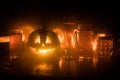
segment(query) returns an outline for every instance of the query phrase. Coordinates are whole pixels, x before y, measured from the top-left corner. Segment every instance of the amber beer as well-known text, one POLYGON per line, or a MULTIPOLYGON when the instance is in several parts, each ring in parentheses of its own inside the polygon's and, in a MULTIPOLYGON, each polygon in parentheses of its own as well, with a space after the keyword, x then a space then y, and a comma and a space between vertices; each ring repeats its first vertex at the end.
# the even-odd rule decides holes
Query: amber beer
POLYGON ((92 56, 92 33, 94 33, 90 30, 76 30, 75 35, 75 39, 76 47, 80 52, 80 56, 88 57, 92 56))
POLYGON ((64 41, 65 44, 65 48, 68 49, 74 48, 74 44, 75 46, 74 41, 74 36, 73 38, 74 34, 74 31, 75 27, 74 23, 64 23, 64 39, 65 43, 64 41))
POLYGON ((23 53, 21 52, 23 51, 22 48, 23 47, 22 42, 22 33, 21 32, 16 30, 17 31, 11 31, 10 34, 10 54, 13 55, 13 54, 17 56, 18 56, 23 53))

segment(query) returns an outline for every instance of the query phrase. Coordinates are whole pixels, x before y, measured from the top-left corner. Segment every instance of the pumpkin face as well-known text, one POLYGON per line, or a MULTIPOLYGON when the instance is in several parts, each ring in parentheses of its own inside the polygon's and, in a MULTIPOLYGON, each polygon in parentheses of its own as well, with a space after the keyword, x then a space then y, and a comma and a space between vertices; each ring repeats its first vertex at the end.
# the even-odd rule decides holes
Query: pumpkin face
POLYGON ((57 33, 52 32, 54 31, 46 30, 36 30, 34 31, 30 34, 30 35, 28 39, 28 45, 33 48, 37 50, 37 51, 41 53, 43 51, 44 53, 46 49, 46 51, 51 51, 49 50, 54 49, 60 46, 60 42, 56 34, 57 33))

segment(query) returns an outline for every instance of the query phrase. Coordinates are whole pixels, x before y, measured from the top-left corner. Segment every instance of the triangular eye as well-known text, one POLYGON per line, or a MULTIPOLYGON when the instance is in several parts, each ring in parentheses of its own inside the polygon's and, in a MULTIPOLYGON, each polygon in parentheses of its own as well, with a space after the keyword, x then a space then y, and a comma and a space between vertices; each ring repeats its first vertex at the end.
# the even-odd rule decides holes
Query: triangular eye
POLYGON ((40 36, 37 36, 35 40, 35 44, 40 44, 41 43, 40 38, 40 36))
POLYGON ((47 36, 46 40, 46 44, 51 44, 52 42, 49 36, 47 36))
POLYGON ((58 38, 56 34, 56 33, 53 32, 48 30, 49 31, 45 30, 47 31, 39 30, 35 30, 37 31, 33 31, 30 35, 28 41, 28 45, 34 48, 42 47, 46 47, 50 46, 53 47, 60 46, 60 43, 58 38))
MULTIPOLYGON (((40 38, 40 36, 37 36, 35 40, 35 44, 40 44, 41 43, 40 38)), ((46 44, 51 44, 52 42, 49 36, 47 36, 46 40, 46 44)))

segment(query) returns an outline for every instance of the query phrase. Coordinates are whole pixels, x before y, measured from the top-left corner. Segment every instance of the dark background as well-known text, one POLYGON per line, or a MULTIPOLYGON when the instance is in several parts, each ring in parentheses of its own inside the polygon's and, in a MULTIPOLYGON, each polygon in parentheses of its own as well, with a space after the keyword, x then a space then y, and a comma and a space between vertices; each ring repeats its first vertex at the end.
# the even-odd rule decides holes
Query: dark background
MULTIPOLYGON (((101 29, 105 29, 109 31, 114 34, 119 35, 119 20, 120 16, 119 7, 119 2, 107 0, 108 1, 103 0, 105 1, 99 0, 101 1, 87 1, 87 0, 82 1, 68 0, 70 1, 65 0, 61 1, 63 0, 57 1, 59 0, 53 1, 40 1, 33 1, 25 0, 27 1, 22 1, 16 0, 18 1, 12 1, 5 0, 0 2, 0 36, 3 35, 8 35, 9 32, 8 32, 10 28, 9 24, 13 21, 20 19, 22 20, 29 21, 27 22, 34 20, 39 22, 40 21, 48 21, 48 22, 52 19, 50 18, 54 18, 58 19, 63 17, 64 16, 74 16, 77 18, 78 22, 82 23, 89 24, 89 23, 95 25, 95 27, 94 28, 98 30, 101 29)), ((108 77, 116 77, 117 74, 119 78, 119 71, 120 63, 119 65, 120 59, 120 55, 115 55, 117 56, 113 56, 113 62, 114 67, 110 68, 110 72, 107 72, 111 75, 108 77), (113 76, 114 75, 116 76, 113 76)), ((2 53, 2 50, 5 51, 5 54, 7 50, 6 50, 2 49, 4 48, 2 45, 1 49, 2 47, 1 51, 2 53)), ((103 73, 102 71, 101 74, 105 73, 103 69, 103 73)), ((116 43, 119 48, 119 44, 116 43)), ((119 38, 116 38, 116 42, 118 39, 119 38)), ((5 44, 8 45, 8 44, 9 43, 5 44)))
POLYGON ((104 28, 112 33, 117 34, 119 34, 119 4, 118 2, 109 0, 105 1, 99 0, 101 1, 88 1, 86 0, 82 1, 68 0, 70 1, 65 0, 49 1, 49 0, 47 1, 43 0, 45 1, 40 0, 40 1, 35 0, 33 1, 9 1, 5 0, 0 2, 0 34, 4 34, 8 31, 10 27, 8 25, 12 20, 16 20, 19 18, 21 18, 25 20, 35 20, 39 22, 39 20, 48 21, 52 18, 56 18, 56 19, 60 17, 62 18, 64 16, 74 16, 77 18, 78 22, 83 23, 87 23, 85 24, 91 23, 89 24, 94 24, 96 29, 104 28))

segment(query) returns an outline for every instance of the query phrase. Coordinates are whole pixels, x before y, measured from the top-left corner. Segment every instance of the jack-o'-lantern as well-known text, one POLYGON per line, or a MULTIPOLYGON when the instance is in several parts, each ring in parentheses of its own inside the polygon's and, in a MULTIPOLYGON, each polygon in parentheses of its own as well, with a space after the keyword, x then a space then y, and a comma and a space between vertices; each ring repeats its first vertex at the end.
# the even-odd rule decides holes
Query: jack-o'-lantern
POLYGON ((60 42, 55 32, 54 32, 50 30, 46 30, 42 29, 40 30, 36 30, 31 33, 28 39, 28 45, 33 49, 32 52, 35 53, 40 54, 38 55, 43 54, 47 54, 55 52, 55 49, 56 51, 59 46, 60 48, 60 42))

